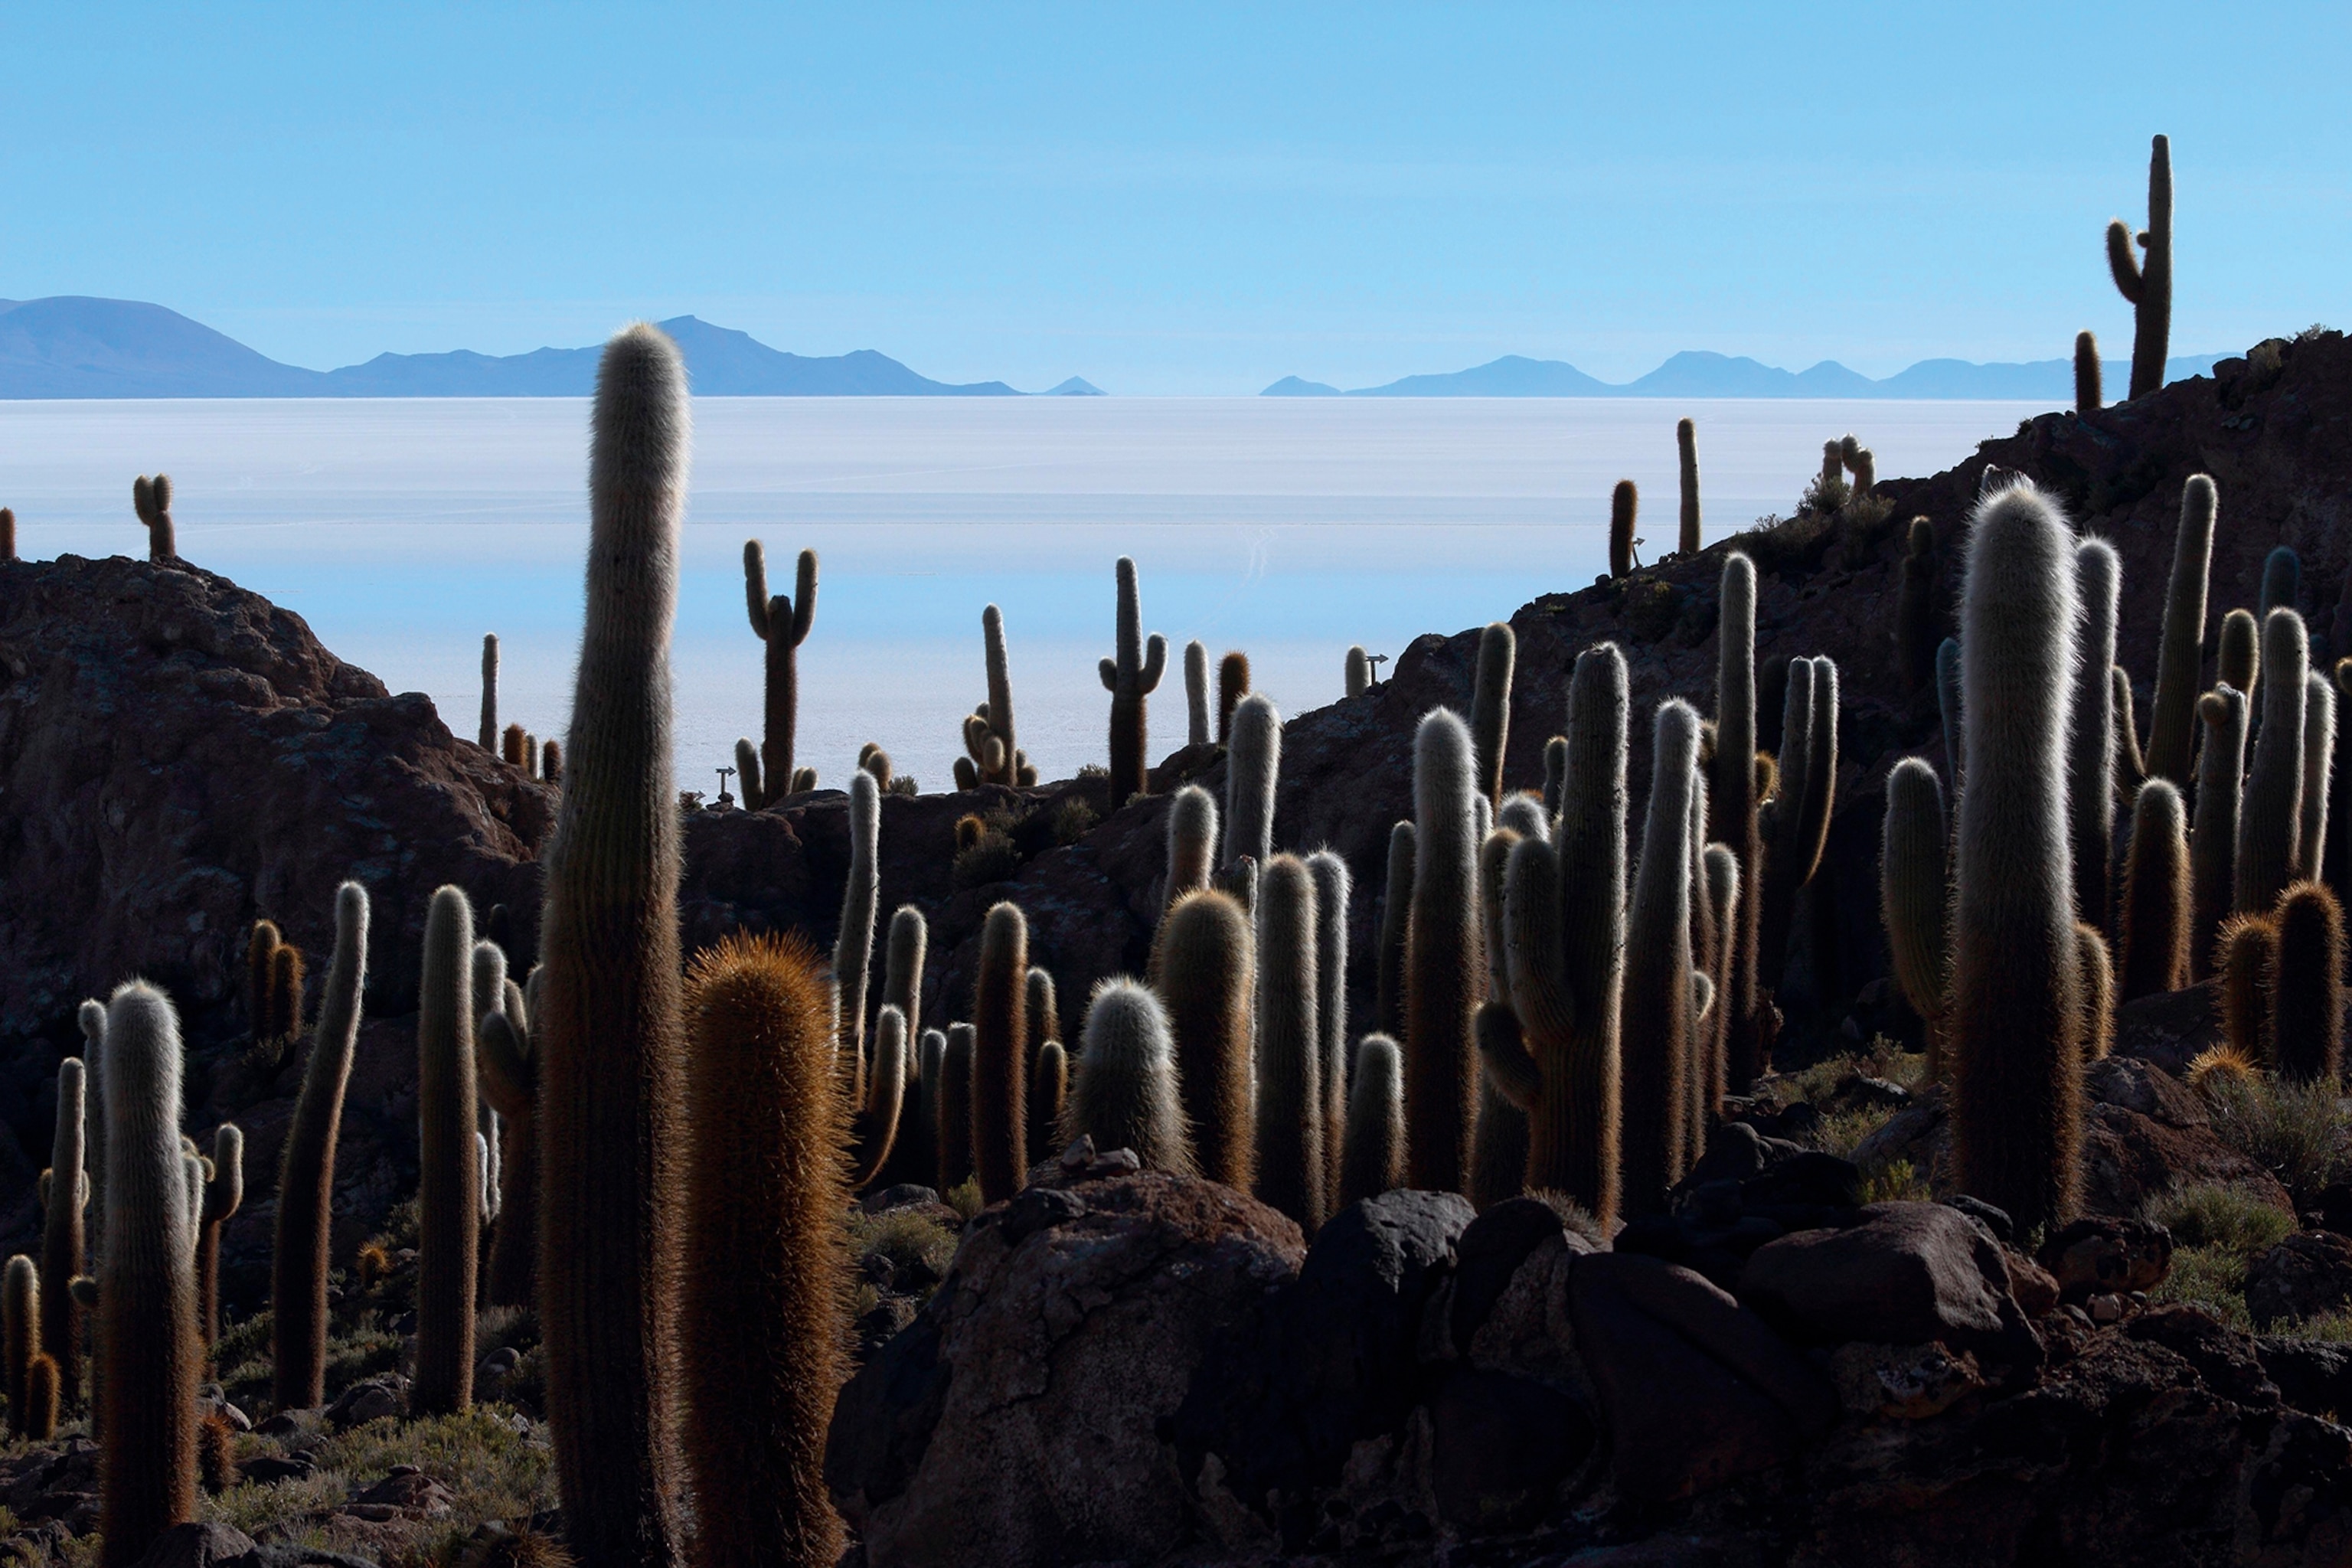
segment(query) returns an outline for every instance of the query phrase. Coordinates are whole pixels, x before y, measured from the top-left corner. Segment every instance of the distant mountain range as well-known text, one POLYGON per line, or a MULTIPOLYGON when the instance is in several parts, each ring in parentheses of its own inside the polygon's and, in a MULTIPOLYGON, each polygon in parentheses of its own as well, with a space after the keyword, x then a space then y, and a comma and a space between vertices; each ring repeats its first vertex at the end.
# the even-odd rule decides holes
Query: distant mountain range
MULTIPOLYGON (((1347 391, 1291 375, 1264 389, 1264 396, 1505 397, 1867 398, 2072 400, 2074 390, 2072 359, 1980 364, 1952 359, 1926 360, 1884 380, 1873 380, 1830 360, 1796 374, 1743 357, 1685 351, 1638 380, 1622 384, 1606 384, 1566 363, 1508 355, 1455 374, 1412 375, 1379 386, 1347 391)), ((2173 358, 2167 364, 2167 381, 2208 374, 2220 354, 2173 358)), ((2105 383, 2112 396, 2128 383, 2128 361, 2104 362, 2105 383)))
MULTIPOLYGON (((467 351, 422 354, 382 354, 365 363, 321 373, 277 362, 162 305, 79 297, 57 297, 23 302, 0 300, 0 399, 267 397, 588 396, 601 348, 544 349, 512 356, 488 356, 467 351)), ((715 327, 689 315, 660 322, 686 355, 692 389, 699 395, 781 396, 807 395, 998 396, 1022 395, 1000 381, 952 385, 931 380, 871 349, 832 357, 806 357, 773 350, 739 331, 715 327)), ((1075 377, 1056 391, 1094 390, 1075 377)))

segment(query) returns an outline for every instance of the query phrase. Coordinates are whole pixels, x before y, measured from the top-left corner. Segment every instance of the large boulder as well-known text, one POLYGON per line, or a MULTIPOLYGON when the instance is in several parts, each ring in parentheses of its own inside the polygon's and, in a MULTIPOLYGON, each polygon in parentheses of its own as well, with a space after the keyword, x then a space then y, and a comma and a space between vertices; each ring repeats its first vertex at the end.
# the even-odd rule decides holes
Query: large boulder
POLYGON ((2244 1290, 2249 1314, 2258 1327, 2266 1328, 2280 1322, 2294 1323, 2324 1314, 2352 1310, 2352 1240, 2331 1231, 2313 1231, 2288 1237, 2252 1262, 2248 1268, 2244 1290))
POLYGON ((1296 1275, 1305 1249, 1294 1223, 1246 1196, 1207 1182, 1142 1173, 1061 1189, 1029 1189, 974 1221, 931 1304, 846 1384, 837 1403, 826 1455, 826 1481, 875 1568, 929 1563, 976 1568, 1155 1557, 1194 1530, 1201 1510, 1163 1430, 1181 1406, 1211 1345, 1228 1334, 1250 1334, 1271 1293, 1296 1275))

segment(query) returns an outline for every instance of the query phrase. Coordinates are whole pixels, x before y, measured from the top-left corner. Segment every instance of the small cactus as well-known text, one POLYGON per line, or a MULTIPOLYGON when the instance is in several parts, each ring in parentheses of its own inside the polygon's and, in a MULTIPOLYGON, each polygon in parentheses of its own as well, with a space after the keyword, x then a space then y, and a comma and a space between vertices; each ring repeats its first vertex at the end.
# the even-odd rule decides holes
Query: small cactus
POLYGON ((1196 639, 1187 643, 1184 661, 1188 714, 1188 746, 1203 746, 1212 742, 1209 704, 1207 658, 1205 646, 1196 639))
POLYGON ((2315 669, 2307 674, 2302 758, 2303 780, 2297 842, 2296 879, 2319 880, 2329 825, 2329 809, 2337 722, 2334 682, 2315 669))
POLYGON ((1875 488, 1874 456, 1871 450, 1861 446, 1856 437, 1849 432, 1839 442, 1842 467, 1851 475, 1850 495, 1856 499, 1866 497, 1875 488))
POLYGON ((560 741, 551 738, 544 742, 541 748, 541 763, 540 775, 542 783, 551 787, 560 787, 562 780, 562 747, 560 741))
POLYGON ((2112 220, 2105 234, 2110 269, 2119 291, 2135 308, 2135 332, 2128 395, 2134 400, 2158 390, 2163 384, 2168 351, 2172 289, 2172 177, 2168 137, 2158 134, 2152 139, 2148 179, 2148 227, 2137 236, 2145 262, 2133 257, 2133 230, 2120 219, 2112 220))
POLYGON ((1027 924, 1018 905, 1001 901, 989 910, 983 924, 973 1006, 974 1041, 971 1080, 972 1160, 984 1203, 992 1204, 1011 1198, 1024 1184, 1028 1171, 1025 1092, 1027 924))
POLYGON ((1252 1185, 1255 1167, 1252 1097, 1252 1005, 1255 992, 1254 933, 1239 902, 1224 892, 1202 889, 1179 898, 1161 920, 1153 957, 1154 983, 1170 1022, 1184 1119, 1192 1131, 1196 1163, 1202 1176, 1246 1192, 1252 1185))
POLYGON ((12 508, 0 507, 0 562, 13 562, 18 559, 16 519, 12 508))
POLYGON ((272 1403, 279 1409, 314 1408, 322 1404, 328 1338, 328 1283, 333 1178, 341 1113, 362 1015, 370 918, 367 893, 358 882, 346 881, 338 888, 335 914, 337 932, 314 1038, 284 1142, 278 1178, 271 1264, 272 1324, 271 1328, 272 1403))
POLYGON ((2305 880, 2290 887, 2279 900, 2273 918, 2274 943, 2265 973, 2268 1058, 2281 1077, 2292 1082, 2336 1085, 2340 1076, 2343 1034, 2345 942, 2343 911, 2334 894, 2320 882, 2305 880))
POLYGON ((1367 651, 1361 645, 1353 645, 1346 652, 1344 666, 1344 693, 1350 699, 1367 694, 1372 687, 1372 669, 1367 651))
POLYGON ((1099 674, 1106 690, 1112 694, 1109 742, 1111 809, 1118 810, 1134 795, 1149 789, 1147 698, 1160 685, 1168 647, 1160 633, 1142 638, 1136 566, 1131 558, 1121 556, 1117 563, 1117 656, 1101 661, 1099 674))
MULTIPOLYGON (((803 550, 798 557, 794 595, 769 596, 763 545, 757 540, 747 541, 743 552, 747 606, 751 628, 764 644, 764 700, 761 774, 781 792, 791 785, 794 773, 794 748, 798 701, 797 651, 811 631, 816 602, 818 559, 814 551, 803 550)), ((775 797, 752 794, 753 774, 744 774, 747 809, 760 809, 775 797)))
POLYGON ((278 927, 268 920, 257 920, 249 931, 246 959, 247 979, 247 1007, 249 1025, 257 1045, 270 1039, 271 1019, 277 1010, 273 1004, 274 974, 274 953, 283 941, 278 927))
POLYGON ((35 1354, 27 1364, 26 1436, 35 1442, 46 1442, 54 1438, 60 1413, 61 1374, 58 1362, 47 1352, 35 1354))
POLYGON ((520 722, 507 724, 501 735, 500 758, 507 765, 520 769, 526 766, 527 733, 520 722))
POLYGON ((1353 1064, 1339 1202, 1343 1208, 1402 1186, 1405 1179, 1405 1135, 1401 1052, 1396 1043, 1384 1034, 1370 1034, 1358 1043, 1353 1064))
POLYGON ((2074 344, 2074 363, 2075 395, 2075 410, 2079 416, 2095 412, 2103 406, 2102 370, 2095 336, 2090 331, 2077 332, 2074 344))
POLYGON ((2213 966, 2219 976, 2219 1007, 2225 1043, 2248 1061, 2266 1060, 2273 1044, 2269 1017, 2269 978, 2275 963, 2278 942, 2277 924, 2273 911, 2230 915, 2222 923, 2216 939, 2213 966))
POLYGON ((761 763, 758 750, 748 738, 738 738, 735 743, 735 754, 738 781, 742 788, 744 807, 748 810, 759 810, 762 803, 761 763))
POLYGON ((492 1306, 529 1306, 532 1301, 535 1285, 538 1190, 538 1057, 526 1010, 518 1005, 519 993, 509 981, 500 1009, 484 1014, 478 1023, 476 1045, 479 1093, 500 1121, 499 1172, 500 1206, 486 1266, 485 1300, 492 1306))
POLYGON ((1244 698, 1233 715, 1230 728, 1223 861, 1229 868, 1242 856, 1250 856, 1262 867, 1273 853, 1273 830, 1282 731, 1280 716, 1271 700, 1260 694, 1244 698))
POLYGON ((483 637, 481 658, 481 695, 478 742, 483 751, 495 753, 499 731, 498 723, 499 694, 499 646, 497 635, 492 633, 483 637))
POLYGON ((1223 656, 1218 670, 1216 741, 1221 745, 1230 745, 1234 711, 1241 700, 1250 693, 1250 667, 1246 653, 1232 649, 1223 656))
POLYGON ((1503 795, 1503 779, 1507 740, 1517 639, 1507 622, 1488 625, 1480 637, 1472 715, 1477 792, 1493 806, 1499 807, 1503 795))
MULTIPOLYGON (((2198 473, 2185 481, 2166 599, 2147 757, 2147 771, 2185 788, 2189 784, 2197 697, 2200 689, 2208 590, 2218 498, 2212 479, 2198 473)), ((2230 680, 2226 657, 2221 679, 2245 692, 2252 687, 2230 680)))
POLYGON ((2118 918, 2119 1001, 2128 1002, 2146 995, 2179 990, 2188 984, 2192 910, 2189 849, 2180 794, 2168 780, 2150 779, 2141 786, 2134 805, 2118 918))
POLYGON ((1638 490, 1631 479, 1620 479, 1612 489, 1609 529, 1610 576, 1622 579, 1631 574, 1635 564, 1635 534, 1638 503, 1638 490))
POLYGON ((173 489, 168 475, 159 474, 152 477, 141 476, 133 482, 134 512, 150 532, 150 561, 166 563, 177 558, 174 523, 170 511, 173 489))
POLYGON ((1035 1130, 1033 1138, 1049 1140, 1059 1136, 1067 1107, 1070 1079, 1069 1053, 1058 1039, 1046 1039, 1037 1047, 1033 1056, 1029 1079, 1028 1124, 1035 1130))
POLYGON ((2257 616, 2265 619, 2273 609, 2282 607, 2299 608, 2301 566, 2299 555, 2292 547, 2283 544, 2273 548, 2266 556, 2259 591, 2257 616))
POLYGON ((1156 994, 1131 980, 1116 977, 1099 983, 1089 1000, 1081 1057, 1061 1125, 1061 1136, 1069 1141, 1090 1135, 1098 1150, 1131 1149, 1143 1168, 1188 1176, 1195 1173, 1193 1155, 1178 1093, 1169 1020, 1156 994))
POLYGON ((1696 556, 1701 550, 1701 513, 1699 477, 1694 421, 1686 417, 1678 420, 1676 429, 1680 500, 1678 553, 1685 557, 1696 556))

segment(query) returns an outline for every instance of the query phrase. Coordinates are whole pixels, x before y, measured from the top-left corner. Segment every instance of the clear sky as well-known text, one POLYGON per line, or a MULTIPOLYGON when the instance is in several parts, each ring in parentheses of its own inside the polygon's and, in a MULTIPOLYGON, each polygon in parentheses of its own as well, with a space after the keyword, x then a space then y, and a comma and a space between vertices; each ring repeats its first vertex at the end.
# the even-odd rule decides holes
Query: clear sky
POLYGON ((94 293, 164 302, 283 360, 324 369, 381 352, 586 344, 627 318, 691 312, 803 353, 877 347, 934 376, 1042 387, 1074 373, 1124 393, 1249 393, 1286 373, 1352 386, 1522 352, 1621 380, 1682 348, 1715 348, 1797 368, 1826 357, 1881 375, 1923 357, 2059 358, 2086 326, 2126 354, 2130 320, 2101 258, 2105 221, 2143 216, 2148 134, 2171 135, 2179 192, 2175 353, 2226 351, 2318 321, 2352 328, 2352 7, 2337 5, 1279 5, 720 6, 65 6, 0 1, 0 298, 94 293))

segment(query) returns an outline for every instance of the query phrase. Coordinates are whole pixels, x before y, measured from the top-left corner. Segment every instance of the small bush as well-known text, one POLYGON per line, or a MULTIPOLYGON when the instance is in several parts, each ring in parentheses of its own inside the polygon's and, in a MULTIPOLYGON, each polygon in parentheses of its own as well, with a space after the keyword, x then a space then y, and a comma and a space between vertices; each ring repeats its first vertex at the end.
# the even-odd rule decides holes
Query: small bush
POLYGON ((967 1221, 978 1215, 985 1205, 975 1176, 970 1177, 943 1194, 943 1201, 967 1221))
POLYGON ((1056 844, 1065 847, 1076 844, 1097 826, 1099 818, 1093 805, 1083 797, 1073 795, 1063 800, 1054 815, 1054 834, 1056 844))
POLYGON ((848 1227, 853 1248, 859 1258, 879 1254, 888 1259, 898 1273, 905 1276, 919 1264, 935 1278, 943 1277, 953 1258, 960 1239, 958 1232, 930 1215, 913 1210, 900 1210, 874 1216, 853 1212, 848 1227))
POLYGON ((1862 1187, 1862 1201, 1865 1204, 1903 1201, 1930 1201, 1934 1194, 1927 1182, 1917 1174, 1911 1161, 1906 1159, 1889 1161, 1884 1167, 1864 1173, 1862 1187))
POLYGON ((2341 1179, 2348 1164, 2347 1146, 2352 1136, 2336 1086, 2285 1084, 2265 1074, 2242 1079, 2210 1073, 2201 1080, 2201 1092, 2214 1132, 2226 1143, 2273 1172, 2299 1201, 2305 1201, 2331 1182, 2341 1179))
POLYGON ((2151 1205, 2148 1217, 2170 1230, 2179 1247, 2214 1247, 2248 1260, 2281 1241, 2296 1229, 2294 1218, 2261 1201, 2242 1187, 2216 1183, 2199 1183, 2179 1189, 2151 1205))
POLYGON ((1020 853, 1008 836, 999 830, 991 828, 983 830, 978 838, 955 855, 951 868, 951 883, 957 889, 969 889, 1007 880, 1018 871, 1022 862, 1020 853))
POLYGON ((2158 1302, 2179 1302, 2198 1306, 2228 1326, 2250 1332, 2252 1325, 2243 1297, 2247 1260, 2233 1251, 2219 1247, 2177 1247, 2168 1275, 2148 1294, 2158 1302))

